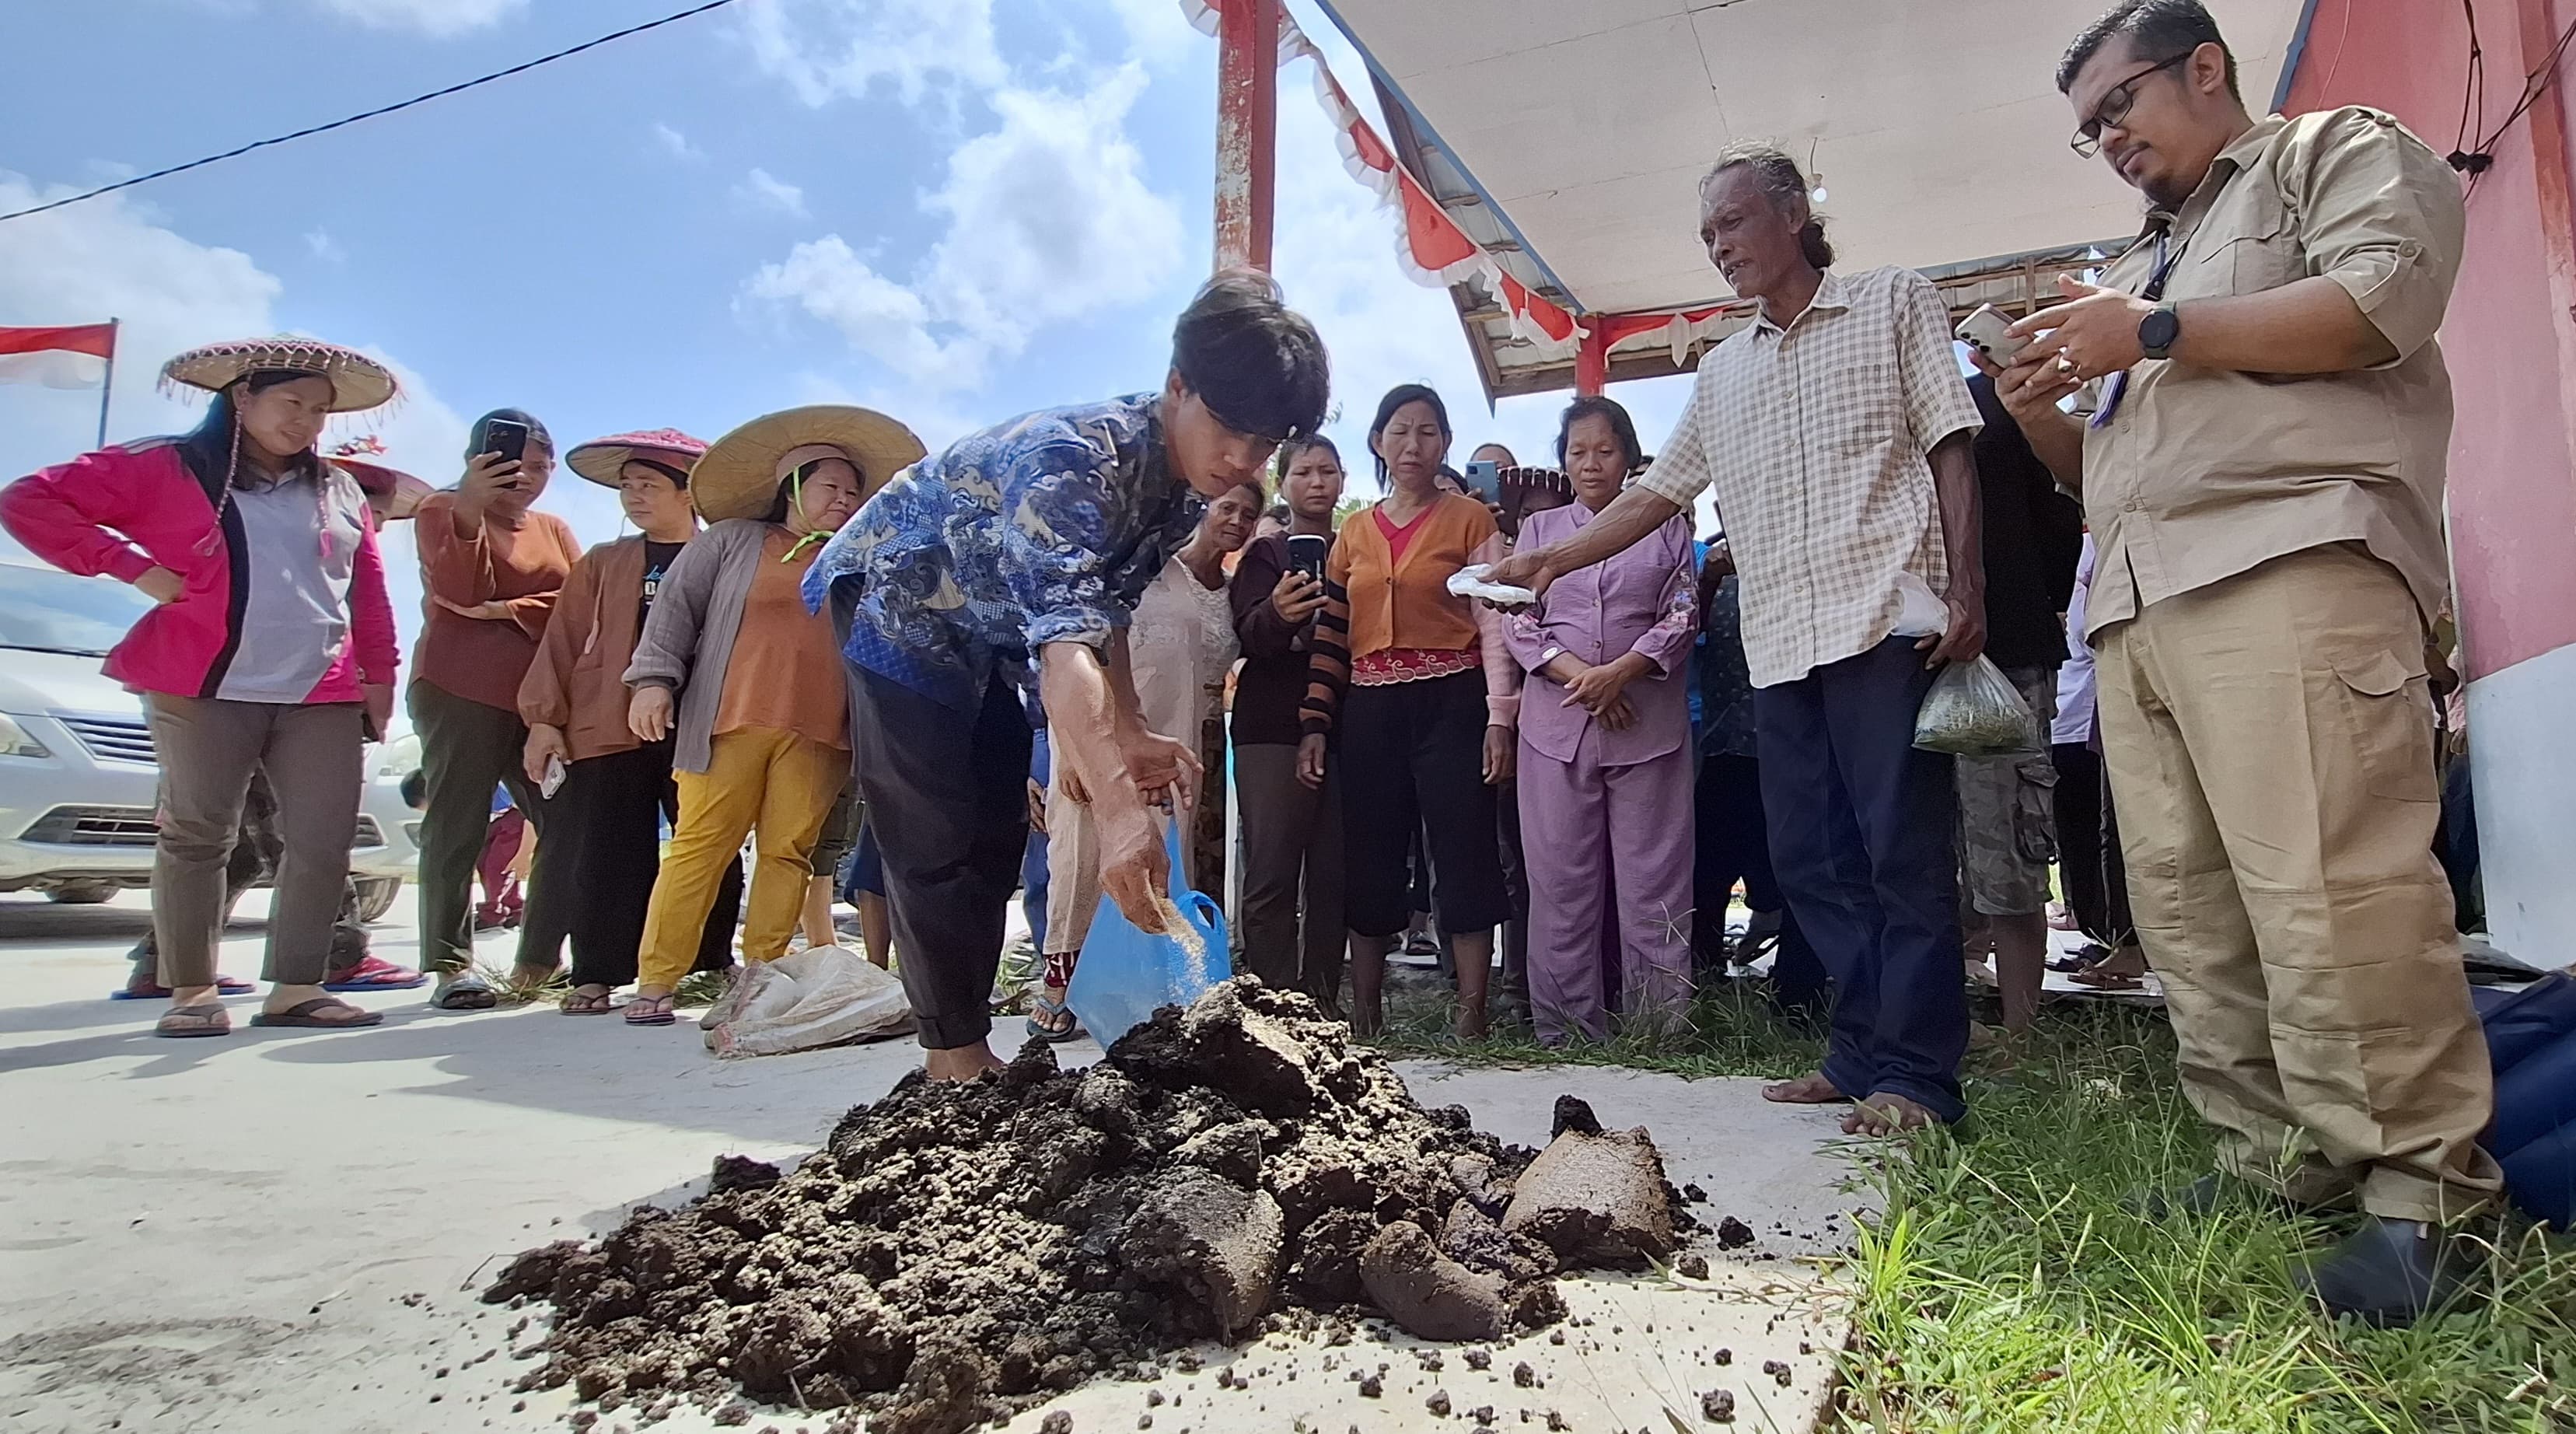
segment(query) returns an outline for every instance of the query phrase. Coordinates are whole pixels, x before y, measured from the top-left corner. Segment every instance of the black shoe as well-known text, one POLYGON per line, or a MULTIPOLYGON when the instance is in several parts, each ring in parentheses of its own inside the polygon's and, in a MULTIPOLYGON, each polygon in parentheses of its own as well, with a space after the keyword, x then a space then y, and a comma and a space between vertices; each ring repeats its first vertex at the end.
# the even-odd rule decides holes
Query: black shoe
POLYGON ((2226 1207, 2230 1202, 2252 1198, 2278 1214, 2297 1216, 2324 1213, 2329 1207, 2307 1205, 2251 1183, 2212 1173, 2178 1189, 2140 1191, 2122 1202, 2124 1209, 2152 1223, 2163 1223, 2177 1216, 2205 1218, 2226 1207))
POLYGON ((2310 1294, 2332 1315, 2348 1315, 2377 1328, 2402 1328, 2449 1304, 2461 1294, 2482 1257, 2475 1244, 2424 1222, 2365 1216, 2360 1228, 2325 1257, 2294 1273, 2294 1283, 2310 1294))

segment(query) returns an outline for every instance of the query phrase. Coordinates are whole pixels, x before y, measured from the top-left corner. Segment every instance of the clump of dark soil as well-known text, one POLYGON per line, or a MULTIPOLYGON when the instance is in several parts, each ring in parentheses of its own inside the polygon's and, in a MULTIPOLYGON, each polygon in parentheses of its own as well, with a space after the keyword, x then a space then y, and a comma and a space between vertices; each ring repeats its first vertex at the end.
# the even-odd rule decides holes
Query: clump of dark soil
POLYGON ((1662 1255, 1685 1216, 1641 1130, 1605 1135, 1580 1103, 1560 1104, 1558 1127, 1583 1146, 1525 1231, 1507 1217, 1537 1154, 1474 1131, 1463 1108, 1422 1109, 1391 1069, 1305 998, 1241 979, 1216 987, 1185 1012, 1167 1007, 1083 1073, 1061 1072, 1050 1045, 1032 1041, 1002 1074, 957 1087, 910 1076, 881 1102, 851 1110, 818 1153, 789 1173, 721 1160, 712 1192, 681 1211, 643 1210, 595 1246, 565 1241, 520 1255, 482 1298, 550 1300, 557 1316, 527 1388, 572 1385, 583 1399, 752 1398, 804 1408, 864 1411, 881 1434, 948 1434, 1014 1413, 1101 1374, 1139 1374, 1158 1353, 1205 1339, 1234 1340, 1284 1304, 1322 1310, 1366 1303, 1429 1338, 1488 1339, 1561 1317, 1557 1272, 1662 1255), (1605 1191, 1615 1208, 1584 1216, 1581 1189, 1605 1191))

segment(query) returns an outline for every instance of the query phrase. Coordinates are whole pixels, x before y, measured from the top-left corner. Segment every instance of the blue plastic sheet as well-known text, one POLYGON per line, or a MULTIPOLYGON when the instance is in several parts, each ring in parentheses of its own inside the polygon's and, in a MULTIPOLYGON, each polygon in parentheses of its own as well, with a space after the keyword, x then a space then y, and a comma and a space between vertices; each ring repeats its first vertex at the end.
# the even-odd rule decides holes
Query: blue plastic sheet
POLYGON ((1068 1003, 1086 1030, 1105 1047, 1136 1026, 1148 1022, 1157 1008, 1167 1005, 1186 1006, 1212 986, 1232 976, 1224 915, 1215 901, 1184 886, 1178 823, 1166 824, 1172 900, 1197 949, 1172 935, 1149 935, 1128 921, 1115 902, 1104 896, 1083 946, 1068 993, 1068 1003))

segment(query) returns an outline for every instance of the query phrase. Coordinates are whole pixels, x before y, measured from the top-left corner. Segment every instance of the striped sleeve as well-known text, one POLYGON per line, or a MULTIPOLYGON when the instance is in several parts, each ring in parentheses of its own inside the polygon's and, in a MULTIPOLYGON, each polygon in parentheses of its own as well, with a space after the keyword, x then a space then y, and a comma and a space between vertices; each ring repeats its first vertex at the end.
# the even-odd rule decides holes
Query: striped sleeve
POLYGON ((1329 735, 1334 725, 1340 700, 1348 681, 1350 668, 1349 647, 1350 603, 1346 586, 1327 575, 1325 605, 1316 618, 1310 642, 1309 682, 1301 707, 1301 730, 1304 735, 1329 735))

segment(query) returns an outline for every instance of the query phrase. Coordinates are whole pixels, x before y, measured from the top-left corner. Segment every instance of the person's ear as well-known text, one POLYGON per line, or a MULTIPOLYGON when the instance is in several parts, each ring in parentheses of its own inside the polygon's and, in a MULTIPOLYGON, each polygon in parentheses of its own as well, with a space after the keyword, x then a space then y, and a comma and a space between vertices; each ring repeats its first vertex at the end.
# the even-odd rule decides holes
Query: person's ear
POLYGON ((1189 386, 1177 368, 1173 368, 1168 372, 1163 395, 1167 405, 1177 405, 1190 394, 1189 386))
POLYGON ((2203 42, 2194 51, 2188 67, 2192 88, 2204 96, 2215 97, 2225 93, 2227 57, 2223 46, 2210 42, 2203 42))

